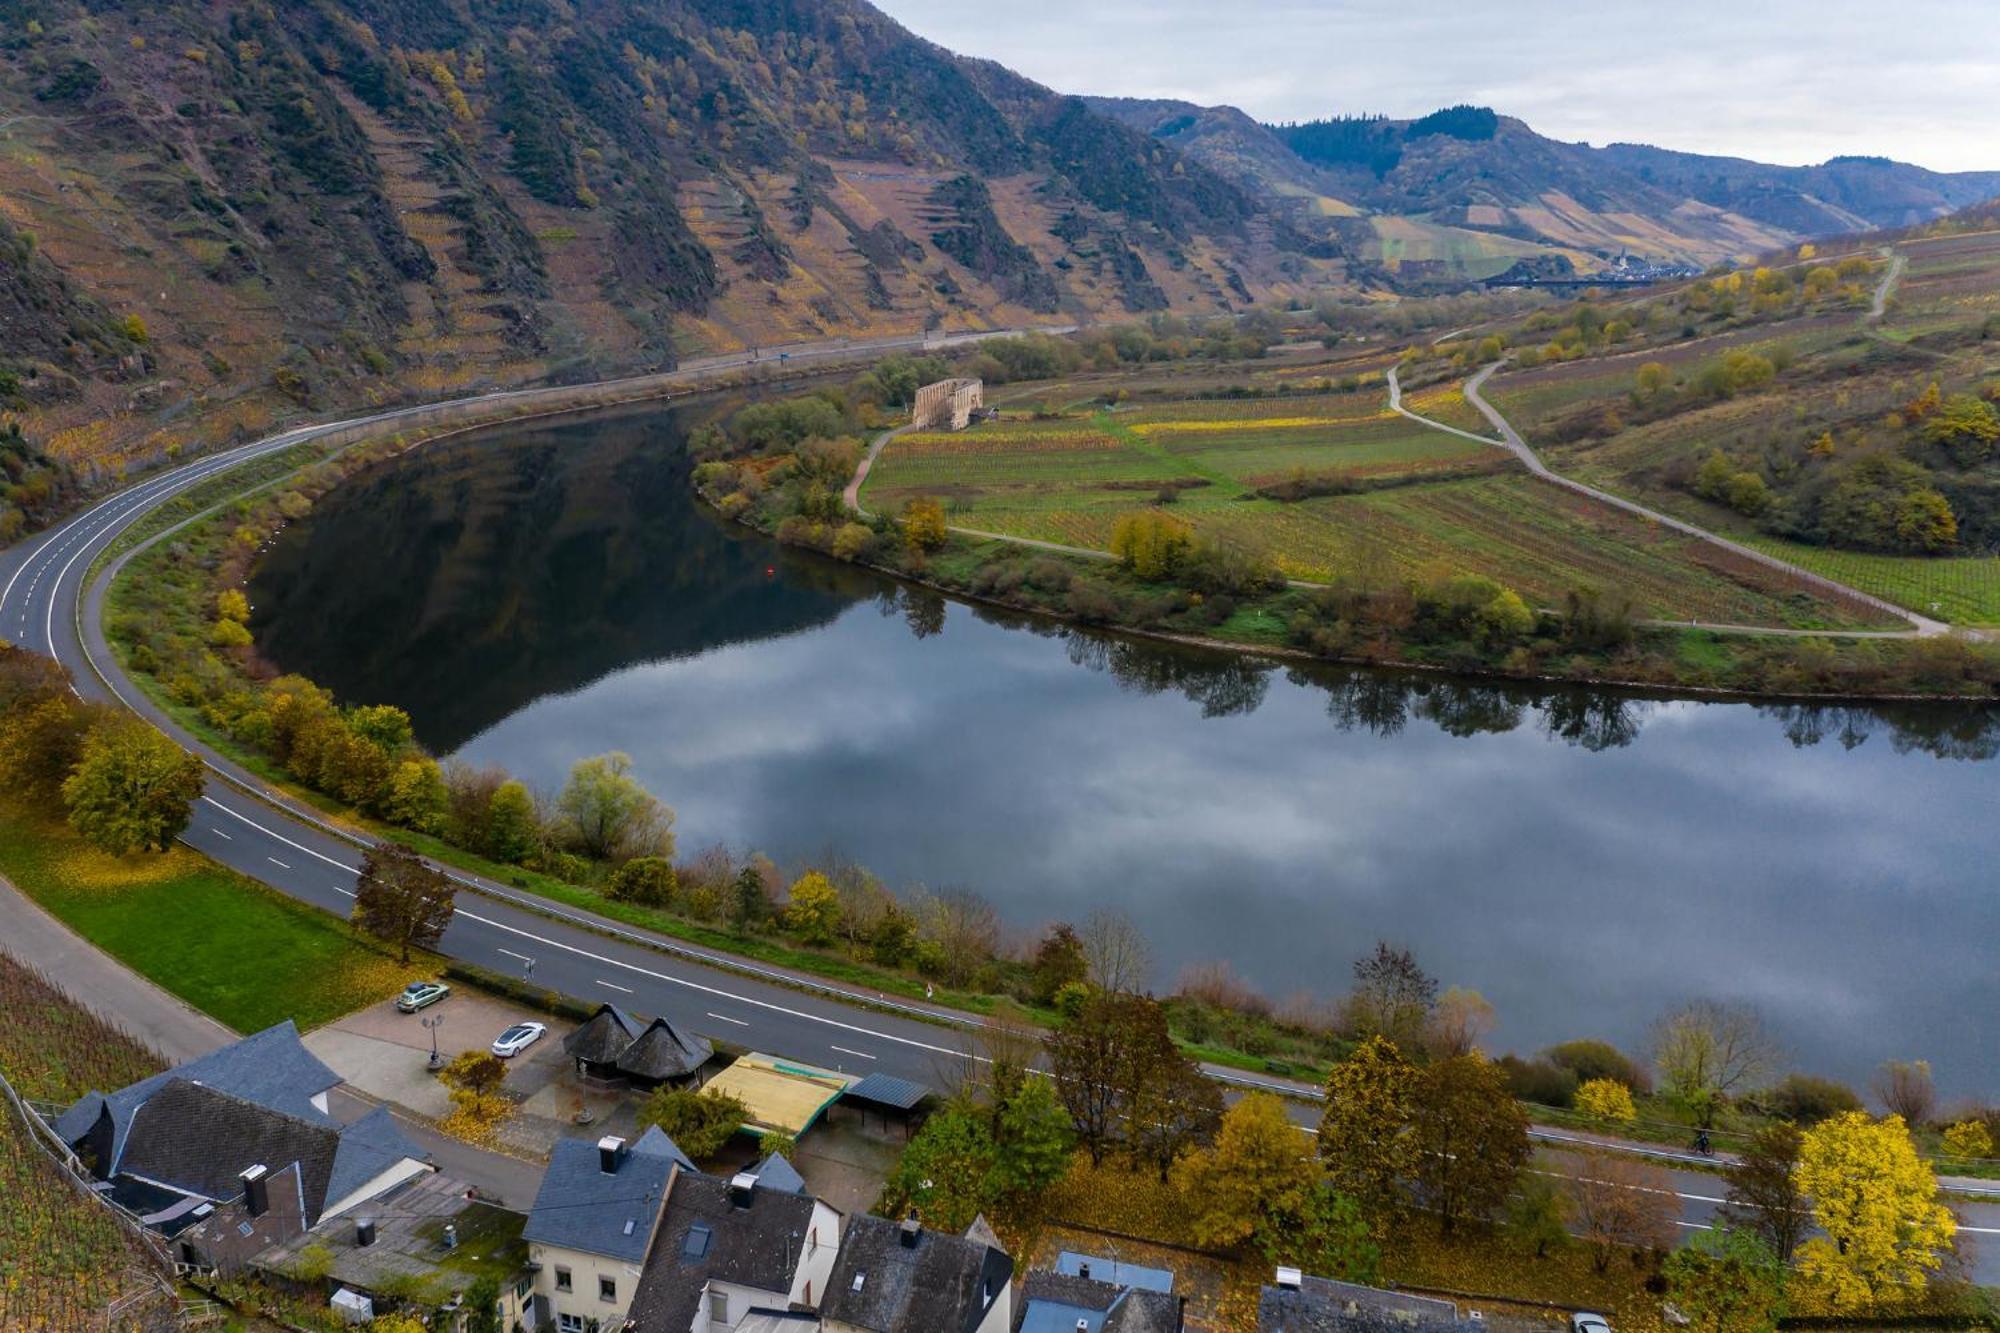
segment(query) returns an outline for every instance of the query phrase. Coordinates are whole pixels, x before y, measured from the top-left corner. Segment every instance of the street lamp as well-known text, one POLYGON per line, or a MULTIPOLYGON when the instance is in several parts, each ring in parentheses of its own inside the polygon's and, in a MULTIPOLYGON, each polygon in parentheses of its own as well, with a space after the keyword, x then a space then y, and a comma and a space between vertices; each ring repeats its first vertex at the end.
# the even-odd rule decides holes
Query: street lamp
POLYGON ((420 1021, 423 1027, 429 1031, 431 1036, 431 1049, 428 1067, 433 1070, 440 1068, 443 1062, 438 1047, 437 1030, 444 1024, 445 1017, 442 1013, 424 1017, 420 1021))

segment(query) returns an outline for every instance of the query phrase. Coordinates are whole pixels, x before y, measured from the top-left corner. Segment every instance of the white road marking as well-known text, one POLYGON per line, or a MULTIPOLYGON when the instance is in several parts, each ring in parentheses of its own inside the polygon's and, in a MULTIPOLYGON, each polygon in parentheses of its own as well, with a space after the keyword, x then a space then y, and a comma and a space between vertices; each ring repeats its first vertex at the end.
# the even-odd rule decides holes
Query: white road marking
POLYGON ((292 868, 289 864, 285 863, 267 855, 266 860, 279 867, 288 870, 292 868))
POLYGON ((214 826, 209 826, 209 831, 225 840, 229 840, 233 841, 233 836, 214 826))
POLYGON ((503 948, 496 948, 497 952, 506 956, 511 957, 525 964, 534 961, 527 955, 503 948))
POLYGON ((706 1016, 721 1021, 741 1026, 750 1026, 749 1021, 723 1015, 709 1011, 706 1016))
POLYGON ((830 1044, 830 1049, 845 1054, 873 1061, 877 1059, 875 1055, 845 1047, 830 1044))
POLYGON ((599 979, 594 979, 594 984, 621 992, 627 994, 633 994, 632 988, 622 986, 599 979))

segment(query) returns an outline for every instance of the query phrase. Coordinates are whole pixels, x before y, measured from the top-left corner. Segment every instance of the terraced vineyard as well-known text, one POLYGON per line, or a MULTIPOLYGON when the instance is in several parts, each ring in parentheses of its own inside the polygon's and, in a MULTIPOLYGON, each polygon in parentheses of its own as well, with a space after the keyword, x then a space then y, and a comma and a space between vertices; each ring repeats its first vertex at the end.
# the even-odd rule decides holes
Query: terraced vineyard
POLYGON ((2000 626, 2000 557, 1931 558, 1851 552, 1813 546, 1761 535, 1744 538, 1745 543, 1807 569, 1911 609, 1961 626, 2000 626))

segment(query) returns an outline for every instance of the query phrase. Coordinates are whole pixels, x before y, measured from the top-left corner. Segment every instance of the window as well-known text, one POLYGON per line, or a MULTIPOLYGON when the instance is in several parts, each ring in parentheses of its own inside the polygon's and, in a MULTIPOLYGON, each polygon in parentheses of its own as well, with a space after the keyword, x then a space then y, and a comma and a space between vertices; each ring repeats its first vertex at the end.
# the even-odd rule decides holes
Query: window
POLYGON ((564 1313, 558 1315, 558 1323, 559 1333, 585 1333, 585 1322, 582 1316, 564 1313))
POLYGON ((729 1302, 727 1292, 711 1288, 708 1293, 709 1317, 711 1323, 726 1326, 728 1321, 729 1302))
POLYGON ((598 1292, 600 1301, 613 1302, 617 1299, 615 1279, 600 1276, 598 1283, 598 1292))
POLYGON ((559 1292, 569 1292, 573 1290, 572 1274, 570 1269, 559 1266, 554 1269, 555 1290, 559 1292))
POLYGON ((524 1278, 517 1285, 515 1289, 515 1298, 517 1304, 525 1305, 529 1300, 532 1292, 532 1278, 524 1278))

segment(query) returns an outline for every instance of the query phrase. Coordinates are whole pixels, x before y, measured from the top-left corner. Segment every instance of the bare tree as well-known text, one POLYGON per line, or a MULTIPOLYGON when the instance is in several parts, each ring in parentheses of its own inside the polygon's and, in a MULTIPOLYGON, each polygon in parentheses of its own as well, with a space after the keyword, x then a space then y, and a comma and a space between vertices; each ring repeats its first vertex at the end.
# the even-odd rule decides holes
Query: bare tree
POLYGON ((1349 1035, 1361 1040, 1379 1034, 1406 1051, 1420 1048, 1438 993, 1438 982, 1421 968, 1412 951, 1378 940, 1372 952, 1354 962, 1355 986, 1345 1004, 1349 1035))
POLYGON ((1091 982, 1107 993, 1137 993, 1146 985, 1151 969, 1150 951, 1146 939, 1135 922, 1122 911, 1101 908, 1092 912, 1083 923, 1080 933, 1091 982))
POLYGON ((1656 1026, 1653 1039, 1654 1061, 1662 1076, 1665 1091, 1696 1115, 1702 1128, 1711 1127, 1719 1109, 1733 1091, 1755 1081, 1777 1061, 1777 1048, 1755 1012, 1746 1007, 1698 1000, 1668 1014, 1656 1026))
POLYGON ((1876 1095, 1890 1113, 1900 1116, 1910 1128, 1914 1129, 1928 1123, 1936 1114, 1937 1099, 1930 1066, 1926 1060, 1910 1061, 1888 1061, 1881 1066, 1872 1085, 1876 1095))
POLYGON ((1436 1058, 1445 1059, 1472 1053, 1496 1025, 1496 1016, 1492 1005, 1476 990, 1452 987, 1441 996, 1432 1014, 1427 1039, 1428 1047, 1436 1058))
POLYGON ((999 918, 993 906, 977 893, 963 888, 948 888, 921 896, 913 905, 920 935, 936 947, 942 960, 943 979, 952 985, 964 985, 993 958, 999 932, 999 918))
POLYGON ((1572 1217, 1582 1238, 1591 1247, 1595 1271, 1605 1273, 1618 1248, 1664 1251, 1672 1246, 1680 1205, 1669 1174, 1657 1166, 1624 1156, 1592 1153, 1583 1155, 1565 1185, 1573 1206, 1572 1217))
POLYGON ((1797 1126, 1779 1121, 1762 1129, 1723 1174, 1729 1186, 1723 1215, 1728 1222, 1751 1230, 1766 1242, 1782 1263, 1788 1264, 1812 1222, 1812 1207, 1796 1183, 1796 1171, 1802 1146, 1802 1133, 1797 1126))

